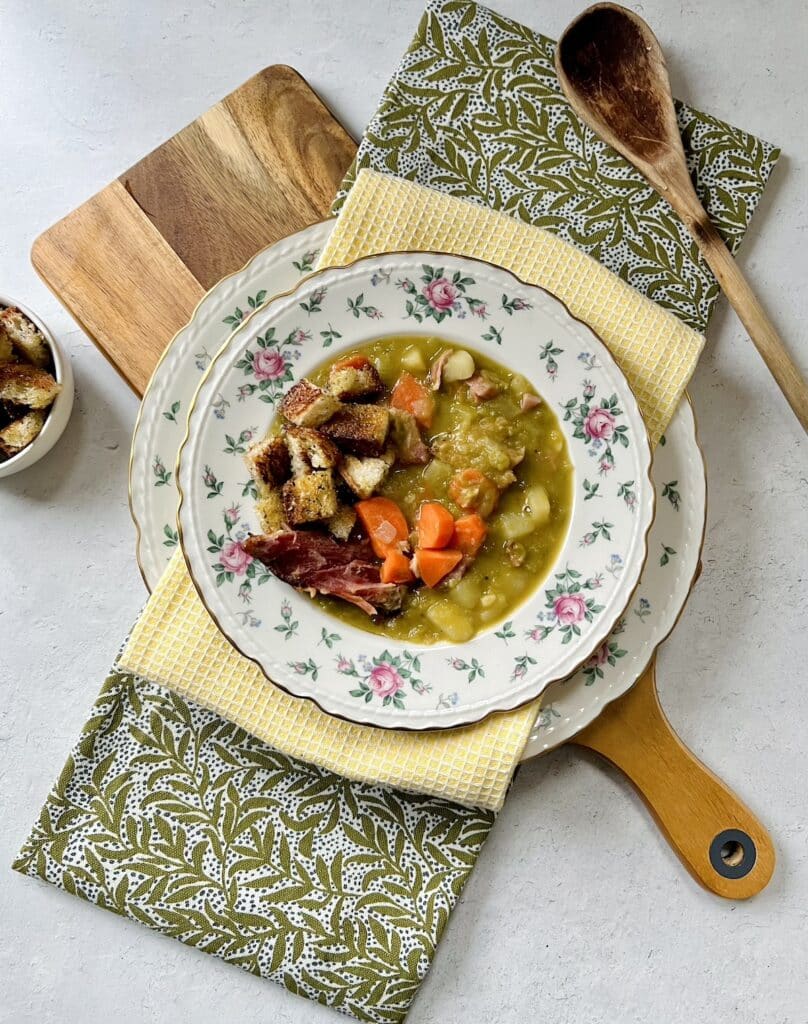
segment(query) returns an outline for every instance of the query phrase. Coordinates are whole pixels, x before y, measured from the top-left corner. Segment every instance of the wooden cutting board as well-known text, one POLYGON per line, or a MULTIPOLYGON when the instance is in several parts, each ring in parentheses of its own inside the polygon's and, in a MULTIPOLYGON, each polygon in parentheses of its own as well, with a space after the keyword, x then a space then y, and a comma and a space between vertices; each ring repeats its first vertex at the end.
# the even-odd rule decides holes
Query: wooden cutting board
MULTIPOLYGON (((40 275, 137 393, 142 394, 160 354, 178 330, 186 324, 199 300, 220 278, 240 268, 262 248, 326 216, 344 173, 357 152, 355 143, 298 73, 286 66, 273 66, 260 72, 38 238, 31 257, 40 275)), ((574 742, 607 758, 635 785, 674 849, 697 879, 710 890, 731 899, 742 899, 762 890, 771 876, 775 859, 770 837, 748 808, 682 744, 667 721, 656 697, 653 661, 633 690, 611 705, 574 742)))
POLYGON ((200 299, 220 278, 242 267, 258 250, 326 216, 336 191, 356 151, 356 144, 302 77, 290 67, 276 64, 258 73, 35 240, 31 259, 38 273, 134 390, 141 396, 157 360, 172 337, 187 322, 200 299))

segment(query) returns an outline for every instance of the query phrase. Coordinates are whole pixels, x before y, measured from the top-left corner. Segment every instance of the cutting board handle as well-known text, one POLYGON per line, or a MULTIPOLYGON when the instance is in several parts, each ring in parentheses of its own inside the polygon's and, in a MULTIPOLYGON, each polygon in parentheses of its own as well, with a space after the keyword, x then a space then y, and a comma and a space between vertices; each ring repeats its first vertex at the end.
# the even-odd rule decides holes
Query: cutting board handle
POLYGON ((674 732, 659 703, 655 679, 655 659, 631 691, 605 709, 599 717, 572 741, 603 756, 625 774, 645 801, 670 844, 694 877, 711 892, 729 899, 746 899, 760 892, 770 880, 775 866, 775 851, 770 837, 761 823, 715 774, 699 761, 674 732))

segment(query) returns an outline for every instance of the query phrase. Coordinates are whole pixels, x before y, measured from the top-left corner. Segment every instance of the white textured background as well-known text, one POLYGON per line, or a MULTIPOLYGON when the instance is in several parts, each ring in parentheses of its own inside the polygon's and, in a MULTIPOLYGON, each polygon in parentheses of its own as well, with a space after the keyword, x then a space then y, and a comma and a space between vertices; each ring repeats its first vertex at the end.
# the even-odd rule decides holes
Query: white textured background
MULTIPOLYGON (((70 351, 79 400, 64 439, 42 463, 0 485, 0 1020, 15 1024, 261 1021, 295 1024, 338 1017, 225 964, 14 873, 8 868, 87 714, 111 658, 144 599, 126 503, 127 457, 137 401, 34 273, 27 258, 32 238, 261 67, 285 61, 301 71, 357 137, 419 18, 423 0, 268 0, 72 1, 0 0, 0 288, 38 310, 70 351)), ((728 904, 700 890, 681 867, 626 784, 594 760, 564 749, 523 770, 452 921, 410 1019, 414 1024, 492 1021, 600 1024, 684 1024, 738 1020, 775 1024, 803 1024, 808 1018, 808 830, 806 826, 806 595, 808 496, 806 442, 735 318, 722 307, 691 389, 708 462, 710 502, 704 573, 681 623, 659 657, 662 701, 684 739, 739 792, 770 827, 778 848, 779 866, 768 891, 748 904, 728 904)), ((745 246, 742 262, 808 374, 806 58, 808 18, 803 0, 649 0, 631 5, 645 16, 664 43, 677 96, 782 145, 784 155, 745 246)), ((584 0, 497 0, 497 8, 553 36, 577 13, 584 0)))

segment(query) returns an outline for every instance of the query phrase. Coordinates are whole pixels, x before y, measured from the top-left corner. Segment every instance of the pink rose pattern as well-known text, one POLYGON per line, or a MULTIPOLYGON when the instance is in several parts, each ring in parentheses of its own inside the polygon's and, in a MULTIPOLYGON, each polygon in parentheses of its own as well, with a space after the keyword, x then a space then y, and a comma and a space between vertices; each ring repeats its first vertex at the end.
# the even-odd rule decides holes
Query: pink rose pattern
POLYGON ((586 668, 595 668, 601 666, 607 662, 610 653, 609 642, 605 641, 587 661, 585 665, 586 668))
MULTIPOLYGON (((486 304, 481 298, 468 294, 467 289, 475 284, 475 279, 458 271, 447 277, 443 268, 424 264, 421 268, 424 272, 418 283, 407 277, 396 280, 396 286, 408 296, 405 303, 405 315, 421 323, 426 319, 433 319, 439 323, 448 317, 466 318, 469 314, 485 321, 490 315, 486 304)), ((513 307, 513 301, 503 295, 502 300, 506 312, 512 316, 515 309, 530 308, 526 305, 513 307)), ((501 344, 501 330, 497 331, 492 327, 489 333, 482 335, 484 340, 495 340, 501 344)))
POLYGON ((589 412, 584 422, 584 432, 589 439, 609 440, 613 435, 615 424, 615 417, 609 410, 602 408, 596 407, 589 412))
POLYGON ((554 609, 558 622, 562 625, 572 625, 581 621, 585 618, 586 612, 586 604, 583 597, 576 595, 563 595, 556 598, 554 602, 554 609))
MULTIPOLYGON (((574 438, 584 441, 588 446, 588 455, 595 459, 600 476, 608 476, 616 467, 615 451, 621 447, 627 448, 631 445, 627 424, 618 425, 618 419, 623 413, 616 393, 596 399, 597 387, 591 380, 584 380, 582 387, 582 398, 573 397, 563 404, 564 413, 563 420, 572 424, 574 438)), ((581 353, 578 358, 585 361, 588 368, 593 368, 587 360, 591 358, 588 353, 581 353)))
POLYGON ((358 656, 359 668, 353 660, 339 654, 336 659, 337 672, 345 676, 352 677, 357 681, 349 692, 351 696, 369 703, 375 698, 380 700, 383 706, 391 705, 399 709, 404 708, 406 695, 411 690, 420 696, 431 692, 432 686, 418 678, 416 674, 420 672, 419 657, 405 650, 400 655, 392 656, 386 652, 372 661, 363 655, 358 656))
POLYGON ((391 697, 404 687, 404 681, 397 671, 388 664, 382 664, 375 667, 368 676, 368 681, 375 694, 380 698, 391 697))
POLYGON ((454 285, 445 278, 441 277, 430 282, 423 287, 422 292, 431 307, 440 312, 446 311, 452 307, 457 298, 458 292, 454 285))
POLYGON ((246 572, 248 567, 253 560, 252 556, 243 548, 241 542, 234 540, 230 540, 223 545, 219 557, 219 561, 226 571, 232 572, 237 576, 243 576, 246 572))
POLYGON ((254 377, 259 381, 279 379, 286 372, 286 364, 284 358, 278 351, 271 349, 261 349, 255 355, 253 362, 254 377))
POLYGON ((603 577, 599 574, 583 580, 582 573, 568 566, 563 572, 555 574, 554 586, 545 591, 546 607, 547 611, 538 615, 539 624, 524 633, 527 637, 537 643, 544 641, 550 634, 557 630, 564 636, 562 643, 569 643, 574 636, 580 636, 582 631, 581 623, 590 622, 604 609, 604 605, 598 604, 593 592, 600 589, 603 577))

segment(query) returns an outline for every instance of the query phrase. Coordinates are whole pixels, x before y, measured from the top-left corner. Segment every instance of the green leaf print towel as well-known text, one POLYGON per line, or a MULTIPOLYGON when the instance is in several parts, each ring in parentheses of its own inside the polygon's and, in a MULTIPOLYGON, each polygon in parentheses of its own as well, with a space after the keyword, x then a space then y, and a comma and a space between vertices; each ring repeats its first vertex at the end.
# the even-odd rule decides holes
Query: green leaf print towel
MULTIPOLYGON (((369 124, 332 210, 338 212, 358 170, 369 166, 499 210, 553 232, 587 252, 640 291, 703 334, 718 295, 718 286, 688 233, 669 206, 624 159, 581 123, 564 98, 553 67, 554 41, 469 0, 430 0, 414 39, 383 94, 379 108, 369 124)), ((780 152, 774 146, 682 103, 676 106, 690 171, 700 198, 731 250, 736 252, 780 152)))
POLYGON ((493 815, 434 798, 408 795, 352 781, 288 758, 222 718, 146 680, 113 669, 80 738, 13 867, 20 872, 46 880, 96 905, 133 919, 363 1021, 394 1022, 402 1020, 430 964, 443 929, 493 822, 493 815))

